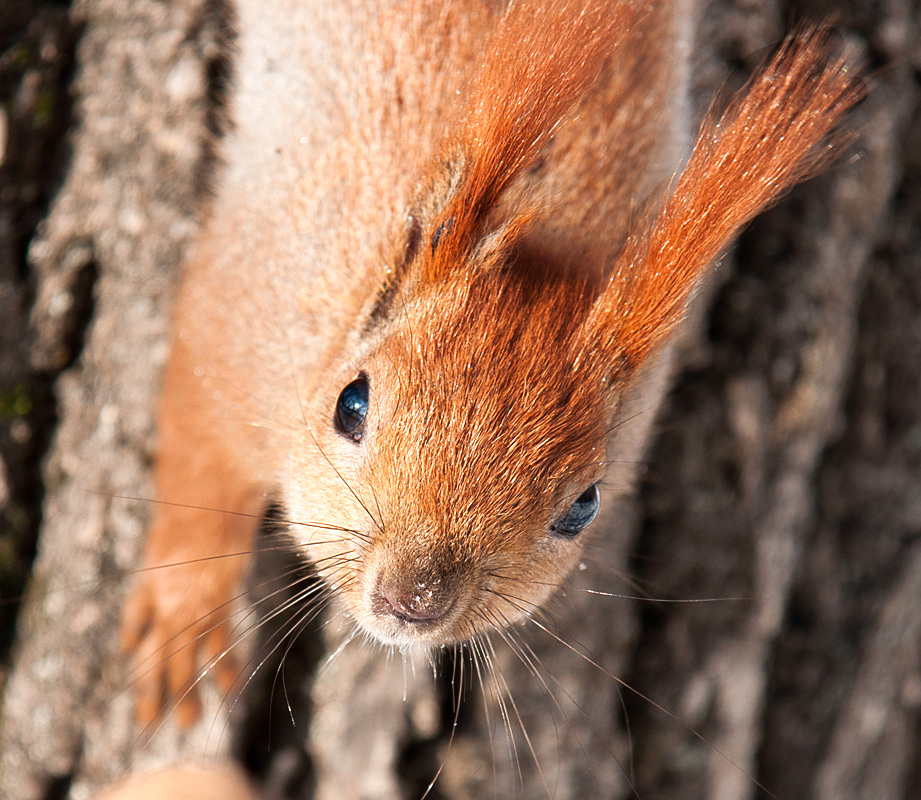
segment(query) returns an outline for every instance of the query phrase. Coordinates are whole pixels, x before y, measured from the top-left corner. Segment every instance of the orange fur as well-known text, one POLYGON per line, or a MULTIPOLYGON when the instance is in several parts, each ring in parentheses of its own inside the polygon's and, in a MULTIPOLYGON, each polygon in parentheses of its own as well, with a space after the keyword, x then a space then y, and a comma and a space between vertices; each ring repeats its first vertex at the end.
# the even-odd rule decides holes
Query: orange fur
MULTIPOLYGON (((237 123, 224 144, 227 168, 182 287, 160 415, 161 447, 156 467, 158 504, 145 558, 147 566, 181 565, 145 573, 125 610, 124 647, 142 656, 184 648, 139 681, 139 710, 145 720, 192 682, 202 656, 223 654, 230 632, 221 623, 245 563, 237 558, 213 558, 248 550, 266 495, 279 495, 287 507, 293 545, 312 559, 360 628, 383 641, 406 646, 438 646, 525 618, 561 584, 581 553, 580 538, 553 534, 577 498, 607 475, 604 502, 610 504, 632 477, 622 466, 640 456, 651 420, 623 414, 632 402, 655 407, 663 392, 665 367, 656 358, 708 266, 744 222, 822 160, 816 149, 862 91, 819 31, 789 41, 723 117, 707 121, 690 161, 652 221, 630 222, 653 158, 671 79, 661 51, 669 41, 668 15, 660 4, 520 1, 495 18, 474 0, 430 8, 391 9, 364 53, 380 73, 357 75, 356 37, 338 33, 375 10, 354 0, 357 11, 318 8, 270 32, 302 31, 269 50, 317 69, 315 93, 282 92, 268 114, 262 85, 246 73, 231 111, 237 123), (334 428, 339 392, 359 375, 367 376, 371 400, 360 445, 334 428), (349 122, 339 108, 325 109, 324 75, 358 91, 358 118, 349 122), (327 64, 311 50, 316 30, 327 36, 315 50, 345 48, 339 61, 327 64), (358 163, 342 192, 327 165, 358 163), (324 158, 323 138, 345 128, 334 157, 324 158), (426 616, 424 625, 400 615, 399 608, 426 616), (611 276, 603 271, 626 239, 611 276)), ((264 66, 261 13, 285 15, 242 0, 240 71, 264 66)), ((180 721, 189 723, 197 713, 193 692, 184 695, 180 721)), ((219 678, 234 673, 225 657, 219 678)))
POLYGON ((701 130, 690 161, 652 222, 639 225, 631 234, 605 290, 586 324, 591 350, 602 353, 600 369, 613 369, 620 378, 642 363, 657 346, 669 336, 681 318, 687 300, 706 270, 742 225, 795 183, 815 173, 835 149, 827 137, 848 110, 864 96, 864 84, 852 74, 843 58, 830 53, 834 38, 827 29, 805 30, 790 37, 718 120, 712 111, 701 130))
POLYGON ((485 60, 474 69, 468 99, 459 106, 450 126, 451 132, 438 157, 449 161, 457 183, 444 211, 434 219, 430 236, 442 226, 449 226, 425 269, 424 278, 429 281, 441 279, 455 269, 463 269, 483 221, 509 185, 548 144, 557 130, 585 97, 597 79, 604 61, 615 53, 618 44, 624 41, 639 12, 625 3, 587 5, 580 0, 561 0, 552 4, 525 0, 514 4, 499 21, 485 48, 485 60))

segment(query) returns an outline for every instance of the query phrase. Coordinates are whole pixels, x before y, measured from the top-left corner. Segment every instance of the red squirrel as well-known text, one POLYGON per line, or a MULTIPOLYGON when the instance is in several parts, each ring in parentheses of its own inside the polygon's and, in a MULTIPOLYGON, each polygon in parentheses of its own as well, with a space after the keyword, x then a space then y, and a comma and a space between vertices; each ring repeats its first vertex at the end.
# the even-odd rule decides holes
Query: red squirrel
POLYGON ((668 3, 519 0, 494 11, 480 0, 392 3, 236 0, 237 52, 216 185, 180 288, 160 409, 155 511, 144 558, 143 571, 124 609, 123 645, 138 661, 156 664, 135 682, 139 718, 148 723, 175 697, 181 725, 197 718, 194 678, 206 663, 225 687, 235 680, 226 610, 248 564, 234 554, 248 551, 269 497, 284 505, 291 545, 313 563, 360 631, 398 648, 437 648, 523 621, 560 587, 577 561, 596 515, 630 487, 630 482, 668 378, 668 345, 698 285, 741 226, 794 183, 814 173, 832 153, 835 127, 864 91, 823 30, 806 28, 786 42, 724 111, 709 114, 690 153, 682 153, 681 65, 668 3))

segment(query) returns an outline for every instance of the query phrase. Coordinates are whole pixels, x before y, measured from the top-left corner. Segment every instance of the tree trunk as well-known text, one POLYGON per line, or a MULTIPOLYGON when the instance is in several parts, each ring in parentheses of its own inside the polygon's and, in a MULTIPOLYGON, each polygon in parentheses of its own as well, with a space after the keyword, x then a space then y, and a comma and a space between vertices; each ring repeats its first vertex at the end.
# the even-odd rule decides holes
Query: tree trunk
MULTIPOLYGON (((726 79, 735 88, 794 19, 834 16, 844 42, 867 63, 871 92, 854 116, 860 139, 845 158, 753 223, 722 262, 695 310, 678 348, 680 367, 637 498, 612 517, 542 629, 532 625, 488 646, 498 685, 478 682, 468 655, 447 655, 432 667, 349 638, 334 622, 305 629, 278 673, 282 647, 267 660, 238 701, 223 702, 209 683, 205 718, 185 735, 170 720, 138 732, 116 634, 119 610, 149 515, 153 415, 178 267, 195 230, 199 191, 211 167, 206 144, 219 100, 227 48, 219 4, 205 0, 81 0, 71 10, 77 43, 76 122, 66 177, 27 254, 36 278, 31 346, 10 315, 1 331, 0 377, 57 375, 57 423, 42 471, 41 541, 0 716, 0 796, 14 800, 83 799, 125 772, 179 760, 238 757, 271 795, 294 798, 420 798, 437 774, 431 798, 510 796, 736 800, 773 796, 782 800, 908 800, 921 796, 921 528, 921 11, 916 3, 676 0, 695 7, 693 95, 700 116, 726 79)), ((283 555, 260 558, 250 578, 254 597, 269 596, 289 567, 283 555)), ((272 620, 249 647, 253 668, 274 645, 272 620)), ((0 298, 25 295, 13 269, 0 274, 0 298)), ((0 506, 10 503, 12 480, 0 469, 0 506)), ((0 451, 11 474, 10 449, 0 451)))

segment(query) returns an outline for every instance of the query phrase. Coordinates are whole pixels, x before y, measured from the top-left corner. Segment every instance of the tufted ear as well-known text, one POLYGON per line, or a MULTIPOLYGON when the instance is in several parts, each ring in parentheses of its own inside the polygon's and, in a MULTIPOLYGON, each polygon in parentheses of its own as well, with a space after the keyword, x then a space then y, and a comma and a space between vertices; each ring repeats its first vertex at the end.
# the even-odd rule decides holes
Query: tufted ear
MULTIPOLYGON (((638 11, 627 3, 612 5, 575 0, 518 0, 506 11, 484 49, 484 61, 474 70, 468 95, 448 124, 442 160, 435 169, 449 167, 447 202, 431 221, 423 237, 424 257, 422 276, 425 281, 441 280, 463 265, 482 234, 482 223, 514 178, 529 166, 551 139, 554 132, 583 99, 599 75, 602 66, 638 18, 638 11)), ((524 217, 530 216, 534 209, 522 209, 524 217)), ((514 231, 523 226, 507 220, 514 231)))
POLYGON ((840 56, 832 53, 839 36, 828 28, 805 30, 789 38, 718 119, 712 111, 703 125, 688 164, 673 183, 671 193, 651 220, 640 222, 631 233, 608 282, 594 304, 584 326, 585 351, 596 354, 601 369, 614 378, 629 376, 670 333, 681 319, 688 300, 706 270, 743 224, 794 184, 815 174, 850 137, 833 131, 847 111, 865 95, 865 86, 840 56))

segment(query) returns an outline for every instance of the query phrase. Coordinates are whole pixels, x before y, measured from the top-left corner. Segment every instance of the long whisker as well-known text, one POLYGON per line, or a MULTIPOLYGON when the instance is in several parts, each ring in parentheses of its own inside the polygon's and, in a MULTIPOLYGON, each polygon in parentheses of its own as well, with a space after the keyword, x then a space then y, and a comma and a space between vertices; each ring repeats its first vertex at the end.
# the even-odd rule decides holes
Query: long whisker
POLYGON ((495 696, 506 733, 506 739, 508 747, 509 762, 515 766, 517 771, 519 786, 523 788, 524 782, 521 765, 517 749, 514 743, 514 736, 511 721, 506 702, 503 685, 500 681, 499 672, 496 662, 495 650, 489 635, 484 634, 484 652, 487 656, 487 662, 495 689, 495 696))
POLYGON ((565 647, 582 658, 589 664, 597 669, 603 674, 671 719, 700 741, 749 780, 758 788, 774 800, 780 799, 747 771, 736 763, 717 746, 675 714, 669 711, 663 706, 622 679, 607 670, 588 655, 564 640, 532 616, 531 620, 534 625, 565 647))
MULTIPOLYGON (((229 510, 198 505, 181 503, 152 498, 148 498, 99 492, 89 489, 84 489, 85 492, 107 498, 133 501, 184 509, 205 511, 259 521, 263 519, 265 515, 229 510)), ((357 536, 366 536, 360 531, 331 523, 315 522, 310 522, 282 517, 272 517, 273 521, 285 525, 311 527, 324 530, 338 531, 357 536)))
POLYGON ((647 407, 633 414, 625 419, 619 419, 604 431, 604 437, 607 438, 615 431, 622 426, 636 419, 642 415, 649 413, 656 409, 653 407, 647 407))
MULTIPOLYGON (((278 641, 256 666, 241 686, 233 692, 235 696, 228 713, 228 721, 242 693, 265 663, 289 636, 295 636, 320 613, 334 595, 337 586, 318 581, 315 585, 304 590, 288 600, 266 617, 254 623, 218 654, 210 660, 190 687, 183 693, 183 697, 188 694, 201 679, 221 660, 225 657, 236 644, 253 631, 266 624, 294 606, 309 599, 311 603, 305 608, 301 619, 297 621, 283 634, 284 622, 268 640, 267 645, 271 645, 277 636, 278 641)), ((316 580, 315 574, 308 574, 294 584, 287 585, 270 596, 259 601, 259 605, 300 581, 316 580)), ((339 561, 339 565, 351 560, 333 556, 321 559, 316 564, 326 561, 339 561)), ((247 668, 257 660, 255 655, 241 668, 240 677, 244 674, 247 668)), ((251 616, 256 611, 252 608, 247 616, 251 616)), ((334 563, 333 569, 337 568, 334 563)))
MULTIPOLYGON (((324 610, 332 595, 331 589, 323 584, 319 584, 287 601, 269 617, 259 623, 260 627, 291 608, 308 600, 310 601, 301 612, 301 616, 288 627, 287 621, 283 621, 267 641, 265 646, 270 648, 252 669, 243 683, 234 692, 235 696, 229 709, 228 716, 232 713, 243 692, 274 653, 288 640, 288 645, 284 655, 288 653, 295 639, 304 628, 324 610)), ((241 668, 240 677, 256 660, 255 655, 241 668)), ((273 681, 270 697, 274 695, 278 674, 278 670, 273 681)), ((288 701, 288 709, 293 725, 295 722, 290 701, 288 701)), ((284 662, 283 656, 279 669, 284 662)))
MULTIPOLYGON (((463 658, 454 658, 454 670, 456 674, 458 662, 460 663, 460 674, 459 678, 460 684, 458 692, 453 699, 454 701, 454 715, 447 746, 444 756, 433 778, 420 798, 420 800, 425 800, 429 795, 438 779, 442 773, 450 755, 451 748, 455 739, 462 702, 464 679, 464 662, 463 658)), ((454 686, 454 676, 452 673, 452 690, 454 686)), ((455 656, 457 655, 457 651, 455 647, 455 656)))
MULTIPOLYGON (((563 718, 568 724, 568 720, 564 711, 536 667, 524 654, 520 649, 511 629, 507 626, 511 623, 499 612, 494 610, 486 614, 493 620, 493 624, 497 632, 514 655, 518 658, 537 680, 544 695, 552 701, 563 718)), ((559 730, 556 724, 556 719, 551 715, 557 741, 557 752, 561 750, 562 745, 559 730)), ((581 740, 579 744, 581 749, 581 740)))
POLYGON ((375 517, 365 503, 351 486, 345 478, 327 455, 319 443, 310 426, 305 419, 306 428, 314 444, 321 455, 359 505, 365 512, 380 533, 383 533, 382 523, 375 517))
POLYGON ((592 595, 658 604, 681 604, 712 603, 750 601, 751 597, 740 596, 736 597, 731 596, 708 598, 661 598, 645 596, 638 596, 609 592, 587 588, 584 588, 579 590, 592 595))
MULTIPOLYGON (((153 723, 145 727, 138 736, 139 740, 151 740, 165 723, 173 709, 177 707, 195 688, 200 682, 242 639, 245 635, 259 625, 257 623, 245 631, 214 657, 170 699, 161 713, 159 722, 152 727, 153 723)), ((187 647, 194 646, 210 633, 229 620, 232 615, 227 615, 189 642, 163 657, 147 670, 133 679, 132 685, 153 670, 159 663, 168 660, 187 647)), ((244 618, 234 627, 234 632, 249 618, 255 613, 255 606, 267 602, 280 592, 285 591, 290 584, 286 585, 259 601, 245 613, 244 618)), ((198 622, 210 615, 210 612, 189 625, 165 643, 164 647, 198 622)), ((223 608, 244 596, 247 592, 243 592, 218 608, 223 608)), ((266 585, 283 576, 277 576, 260 585, 266 585)))
MULTIPOLYGON (((531 738, 528 733, 522 717, 501 668, 496 663, 495 668, 495 674, 499 679, 522 732, 523 737, 533 760, 546 794, 548 800, 552 800, 553 794, 550 789, 548 784, 531 738)), ((495 653, 491 641, 489 645, 495 658, 495 653)), ((519 777, 521 780, 521 775, 519 771, 519 777)))
POLYGON ((323 664, 318 671, 318 675, 322 675, 340 655, 344 651, 346 647, 358 637, 360 632, 357 626, 352 626, 349 631, 349 635, 341 641, 334 651, 326 658, 323 664))
MULTIPOLYGON (((205 637, 230 619, 234 614, 227 613, 223 618, 200 633, 189 642, 162 657, 146 670, 133 676, 131 686, 148 674, 161 663, 171 658, 189 646, 194 646, 205 637)), ((244 589, 226 601, 196 618, 162 644, 161 651, 182 636, 186 631, 224 609, 230 608, 237 602, 248 595, 248 591, 244 589)), ((260 588, 276 581, 285 579, 298 571, 300 567, 290 569, 285 573, 272 577, 253 588, 260 588)), ((284 584, 282 587, 257 603, 265 602, 278 593, 285 590, 291 584, 284 584)), ((138 670, 144 667, 156 654, 153 654, 135 666, 138 670)))
MULTIPOLYGON (((186 688, 183 697, 193 690, 209 671, 228 655, 231 650, 251 632, 264 626, 294 606, 313 596, 306 613, 316 609, 322 610, 327 598, 324 592, 325 586, 318 584, 299 593, 285 602, 265 618, 255 622, 238 638, 227 645, 220 653, 216 654, 201 671, 193 683, 186 688)), ((268 640, 266 646, 270 646, 277 636, 278 641, 255 666, 244 682, 240 685, 240 678, 257 659, 256 655, 250 658, 240 671, 231 688, 231 692, 222 699, 219 708, 223 708, 229 696, 233 698, 228 708, 224 725, 218 740, 223 738, 227 725, 243 693, 260 669, 284 641, 291 631, 287 626, 287 620, 283 620, 268 640)), ((209 740, 218 717, 215 717, 208 735, 209 740)))
MULTIPOLYGON (((510 647, 540 682, 562 716, 568 722, 566 715, 554 694, 538 670, 538 665, 543 666, 539 658, 531 646, 522 640, 520 636, 515 636, 513 629, 509 626, 506 630, 507 635, 503 637, 510 647)), ((634 795, 639 798, 639 793, 634 783, 632 763, 633 758, 631 745, 630 756, 630 768, 625 768, 615 753, 608 751, 634 795)), ((581 705, 551 672, 547 671, 547 675, 573 705, 584 719, 590 719, 581 705)), ((624 714, 628 742, 632 742, 626 710, 619 686, 617 692, 624 714)), ((592 762, 584 748, 583 742, 577 736, 576 740, 586 762, 591 770, 592 762)), ((509 622, 505 620, 504 615, 500 615, 508 626, 509 622)))
MULTIPOLYGON (((293 626, 288 638, 288 644, 280 659, 270 694, 270 705, 273 698, 277 682, 280 674, 282 680, 282 687, 287 711, 293 727, 297 726, 292 705, 288 692, 284 669, 290 652, 299 636, 316 616, 306 614, 293 626)), ((318 612, 325 608, 331 596, 331 591, 325 598, 318 612)), ((269 720, 270 724, 268 740, 271 743, 271 716, 269 720)))
MULTIPOLYGON (((43 589, 43 596, 51 596, 61 594, 70 594, 86 589, 95 589, 108 582, 119 582, 128 576, 169 569, 197 563, 213 561, 229 558, 251 557, 255 554, 270 552, 288 552, 292 547, 288 544, 272 547, 258 547, 243 551, 215 555, 172 562, 164 564, 145 566, 121 570, 108 574, 98 576, 92 579, 50 589, 43 589)), ((0 599, 0 608, 24 601, 29 597, 27 593, 22 595, 0 599)))
MULTIPOLYGON (((177 706, 197 685, 207 673, 217 665, 230 651, 238 643, 251 633, 295 604, 302 602, 312 594, 326 591, 331 594, 333 589, 320 582, 315 586, 291 599, 267 617, 252 624, 240 633, 240 629, 256 612, 258 606, 265 604, 279 594, 302 582, 316 579, 313 574, 307 574, 293 583, 286 583, 279 589, 255 602, 231 631, 230 636, 235 637, 223 651, 212 658, 199 672, 197 676, 173 703, 173 707, 177 706)), ((160 659, 159 663, 169 659, 185 648, 194 646, 209 634, 227 621, 231 615, 227 615, 199 634, 193 639, 160 659)), ((164 647, 191 627, 219 609, 231 604, 247 593, 243 591, 234 598, 191 623, 165 643, 164 647)), ((268 585, 274 581, 284 579, 301 570, 299 566, 283 574, 275 576, 256 587, 268 585)), ((134 678, 132 684, 157 667, 156 663, 142 674, 134 678)), ((326 559, 319 559, 318 564, 338 558, 337 556, 331 556, 326 559)), ((170 715, 168 709, 160 724, 170 715)), ((159 724, 150 735, 156 734, 159 724)), ((248 680, 241 689, 248 685, 248 680)), ((147 733, 147 728, 141 735, 147 733)))

